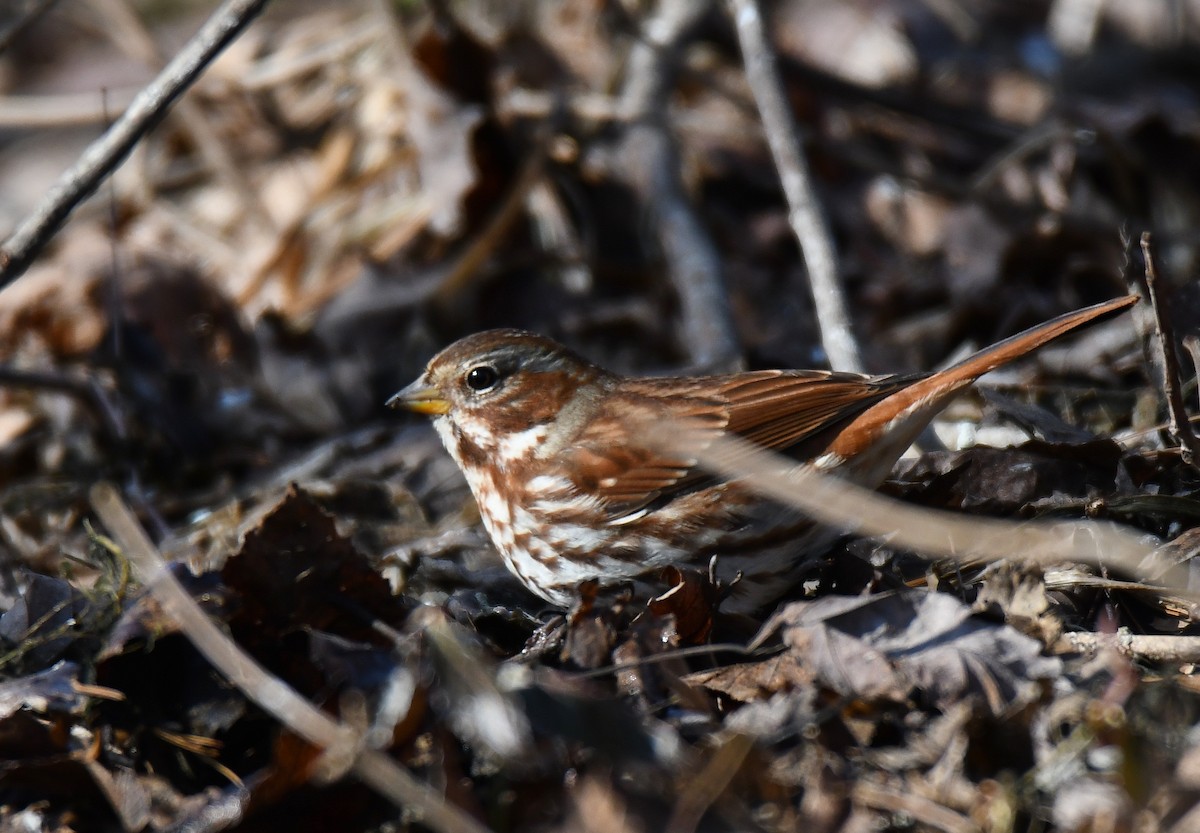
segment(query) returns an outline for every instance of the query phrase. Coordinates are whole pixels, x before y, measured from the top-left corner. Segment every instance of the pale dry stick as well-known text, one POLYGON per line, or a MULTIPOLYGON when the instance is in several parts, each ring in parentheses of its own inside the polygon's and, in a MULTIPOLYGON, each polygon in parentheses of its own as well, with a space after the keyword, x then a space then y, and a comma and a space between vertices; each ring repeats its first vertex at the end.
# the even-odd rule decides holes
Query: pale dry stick
MULTIPOLYGON (((1138 430, 1128 430, 1116 433, 1110 438, 1124 448, 1131 448, 1145 438, 1167 429, 1170 425, 1164 421, 1138 430)), ((1200 415, 1190 416, 1188 421, 1194 425, 1200 424, 1200 415)))
POLYGON ((1149 232, 1143 232, 1140 241, 1145 267, 1145 281, 1155 324, 1155 336, 1160 352, 1159 363, 1162 373, 1162 385, 1167 407, 1170 433, 1180 445, 1184 461, 1193 466, 1200 465, 1200 443, 1188 417, 1180 384, 1181 372, 1172 324, 1158 293, 1158 279, 1149 232))
POLYGON ((929 799, 911 792, 900 792, 884 786, 861 780, 852 787, 851 801, 868 808, 893 813, 904 813, 916 821, 919 826, 925 826, 952 833, 981 833, 981 828, 969 818, 929 799))
POLYGON ((703 768, 690 779, 681 790, 670 819, 665 829, 669 833, 691 833, 696 830, 705 813, 727 788, 737 774, 754 747, 753 739, 743 734, 733 734, 714 752, 703 768))
POLYGON ((200 653, 238 689, 300 737, 325 749, 331 758, 353 755, 352 769, 358 777, 397 806, 420 814, 422 823, 443 833, 485 833, 488 828, 447 802, 380 751, 360 748, 360 734, 326 715, 251 658, 209 618, 176 579, 113 485, 99 482, 90 492, 90 501, 98 517, 122 549, 142 583, 170 618, 174 619, 200 653))
POLYGON ((688 198, 680 171, 682 162, 668 124, 669 100, 681 46, 689 30, 712 6, 711 0, 661 0, 655 13, 641 24, 639 37, 630 50, 619 100, 619 110, 627 126, 615 157, 618 174, 642 200, 654 218, 658 239, 680 304, 683 341, 693 366, 712 371, 736 368, 741 353, 731 313, 719 253, 688 198))
MULTIPOLYGON (((799 510, 820 523, 855 534, 871 537, 923 554, 951 559, 957 562, 1016 558, 1036 563, 1075 561, 1118 568, 1134 576, 1140 561, 1156 550, 1116 524, 1098 521, 1062 521, 1016 522, 958 515, 954 513, 912 506, 839 478, 821 473, 784 456, 765 451, 743 439, 715 438, 702 452, 688 451, 705 468, 780 503, 799 510)), ((668 427, 647 426, 647 431, 664 449, 676 454, 684 453, 672 436, 680 433, 668 427)), ((1172 592, 1188 598, 1199 596, 1177 587, 1172 592)))
POLYGON ((152 82, 143 89, 125 111, 100 138, 90 144, 77 161, 58 180, 31 215, 26 218, 0 249, 0 290, 21 275, 78 204, 98 187, 182 93, 266 5, 267 0, 226 0, 152 82))
POLYGON ((747 78, 762 118, 764 130, 789 208, 788 218, 806 264, 824 349, 834 370, 863 373, 862 361, 852 330, 846 302, 840 281, 835 247, 797 136, 796 126, 775 65, 775 56, 766 35, 758 0, 730 0, 747 78))
POLYGON ((106 102, 94 92, 44 95, 24 95, 0 96, 0 128, 25 130, 78 127, 109 123, 113 110, 122 110, 132 102, 137 93, 136 89, 108 90, 106 102))
POLYGON ((1200 663, 1200 637, 1181 635, 1149 635, 1120 633, 1116 634, 1088 633, 1066 633, 1059 638, 1057 646, 1060 650, 1077 653, 1092 654, 1105 649, 1113 649, 1127 658, 1141 661, 1171 663, 1200 663))
MULTIPOLYGON (((1084 588, 1133 593, 1152 593, 1160 595, 1160 601, 1170 600, 1179 605, 1192 605, 1186 600, 1165 595, 1163 584, 1151 584, 1148 580, 1158 580, 1165 574, 1160 561, 1155 561, 1151 566, 1143 565, 1143 573, 1147 581, 1129 581, 1096 575, 1070 565, 1046 569, 1041 577, 1046 590, 1067 590, 1084 588)), ((1182 566, 1182 562, 1176 561, 1167 563, 1167 569, 1173 566, 1182 566)), ((1161 548, 1156 555, 1163 555, 1161 548)))

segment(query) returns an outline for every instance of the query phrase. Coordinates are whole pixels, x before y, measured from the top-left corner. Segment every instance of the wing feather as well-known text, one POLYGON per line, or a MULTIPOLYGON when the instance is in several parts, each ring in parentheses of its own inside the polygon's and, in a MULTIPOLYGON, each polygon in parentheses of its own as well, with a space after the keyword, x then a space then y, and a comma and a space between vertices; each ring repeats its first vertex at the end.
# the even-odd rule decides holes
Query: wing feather
POLYGON ((804 451, 805 442, 836 426, 910 381, 896 378, 876 378, 819 371, 762 371, 716 377, 627 380, 611 395, 559 458, 564 471, 579 491, 599 498, 609 511, 609 523, 615 523, 653 503, 664 501, 712 480, 687 450, 702 451, 714 438, 728 431, 763 447, 786 452, 804 451), (649 443, 630 441, 640 433, 632 424, 635 419, 672 420, 673 443, 684 452, 668 455, 649 443))
POLYGON ((907 384, 912 380, 895 377, 874 377, 819 371, 764 371, 730 377, 720 389, 727 402, 729 413, 728 431, 763 447, 784 452, 799 446, 907 384))

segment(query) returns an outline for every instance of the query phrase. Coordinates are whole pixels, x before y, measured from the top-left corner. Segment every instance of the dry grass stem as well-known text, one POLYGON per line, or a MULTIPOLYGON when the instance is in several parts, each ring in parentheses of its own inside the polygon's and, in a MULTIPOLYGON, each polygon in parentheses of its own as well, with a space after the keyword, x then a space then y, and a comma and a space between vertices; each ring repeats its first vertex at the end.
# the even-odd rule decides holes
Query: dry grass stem
POLYGON ((361 779, 401 808, 416 811, 427 825, 443 833, 483 833, 487 829, 423 785, 383 753, 361 748, 358 733, 326 715, 241 650, 200 608, 171 573, 147 535, 111 484, 101 483, 94 486, 89 497, 95 511, 131 563, 138 576, 167 614, 176 621, 200 653, 244 694, 302 738, 325 749, 333 759, 353 753, 353 770, 361 779))

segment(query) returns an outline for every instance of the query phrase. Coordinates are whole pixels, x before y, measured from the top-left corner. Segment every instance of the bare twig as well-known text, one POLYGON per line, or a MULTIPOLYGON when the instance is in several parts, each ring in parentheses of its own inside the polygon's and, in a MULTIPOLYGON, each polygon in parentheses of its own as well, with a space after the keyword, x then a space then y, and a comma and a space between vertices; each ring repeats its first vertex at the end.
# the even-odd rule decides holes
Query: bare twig
POLYGON ((424 824, 443 833, 485 833, 485 827, 443 799, 384 754, 373 749, 362 749, 359 733, 322 712, 283 681, 269 673, 216 626, 178 582, 112 484, 100 483, 91 489, 90 500, 98 516, 120 546, 141 580, 167 614, 174 619, 199 651, 244 694, 302 738, 336 756, 354 755, 353 770, 363 781, 400 807, 419 813, 424 824))
POLYGON ((267 0, 226 0, 221 6, 153 81, 140 92, 121 117, 98 139, 90 145, 72 167, 62 175, 38 207, 0 247, 0 290, 21 275, 78 204, 98 187, 180 95, 265 6, 267 0))
POLYGON ((853 802, 869 808, 894 813, 904 813, 916 821, 921 828, 932 828, 951 833, 980 833, 980 828, 970 819, 928 798, 909 791, 900 792, 888 787, 860 779, 853 786, 851 794, 853 802))
POLYGON ((0 128, 30 130, 107 124, 111 119, 111 110, 117 109, 122 110, 134 100, 137 90, 133 89, 108 90, 107 102, 94 92, 39 95, 0 96, 0 128))
MULTIPOLYGON (((760 448, 744 440, 726 437, 714 439, 707 448, 695 455, 702 466, 719 475, 736 480, 742 486, 802 512, 820 523, 848 532, 878 538, 896 546, 927 555, 962 561, 995 560, 1015 557, 1041 564, 1069 561, 1106 565, 1137 577, 1139 563, 1155 550, 1135 534, 1113 523, 1094 521, 1056 521, 1018 522, 966 516, 906 504, 760 448)), ((648 433, 666 449, 678 454, 678 441, 671 428, 647 426, 648 433)), ((1171 588, 1172 592, 1189 598, 1194 595, 1182 588, 1171 588)))
POLYGON ((835 249, 829 229, 814 189, 797 135, 796 128, 775 64, 775 56, 767 38, 757 0, 730 0, 748 79, 762 118, 764 129, 789 207, 789 221, 807 266, 824 348, 832 367, 837 370, 862 372, 863 368, 857 344, 854 338, 839 277, 835 249))
POLYGON ((711 8, 711 0, 662 0, 656 14, 644 21, 638 42, 631 48, 619 107, 629 124, 618 153, 620 175, 639 194, 656 218, 659 240, 681 305, 683 341, 695 367, 708 369, 729 368, 739 363, 740 350, 729 306, 718 252, 689 201, 680 173, 680 158, 667 124, 668 105, 680 44, 694 23, 711 8))
POLYGON ((1194 466, 1200 463, 1200 444, 1187 413, 1180 384, 1181 371, 1173 328, 1158 293, 1158 281, 1149 232, 1143 232, 1140 241, 1145 267, 1145 281, 1155 322, 1155 334, 1161 355, 1162 384, 1168 412, 1169 432, 1180 444, 1184 461, 1194 466))
POLYGON ((1065 633, 1059 639, 1057 645, 1060 651, 1090 654, 1106 648, 1114 649, 1127 658, 1150 662, 1179 663, 1200 663, 1200 637, 1181 635, 1147 635, 1123 633, 1112 634, 1090 633, 1065 633))
POLYGON ((704 814, 729 786, 754 748, 754 741, 746 735, 733 734, 719 747, 714 751, 704 767, 687 781, 681 790, 670 820, 665 828, 668 833, 689 833, 696 830, 704 814))

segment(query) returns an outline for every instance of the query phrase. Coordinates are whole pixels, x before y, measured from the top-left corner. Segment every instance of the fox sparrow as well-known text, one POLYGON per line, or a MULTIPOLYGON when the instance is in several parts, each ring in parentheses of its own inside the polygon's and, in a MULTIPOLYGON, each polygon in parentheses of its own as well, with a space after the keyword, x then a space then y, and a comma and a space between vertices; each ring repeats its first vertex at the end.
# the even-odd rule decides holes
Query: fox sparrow
POLYGON ((699 468, 686 449, 700 449, 715 436, 733 435, 873 488, 881 483, 902 453, 951 397, 978 377, 1081 326, 1126 309, 1138 300, 1131 295, 1069 313, 995 344, 941 372, 903 376, 873 376, 813 370, 773 370, 698 377, 626 378, 602 369, 546 338, 518 330, 494 330, 465 337, 432 358, 421 377, 390 399, 388 405, 430 415, 443 442, 463 472, 479 506, 484 525, 508 568, 531 590, 556 605, 569 606, 580 582, 594 578, 607 585, 631 581, 645 593, 666 564, 704 569, 714 554, 724 579, 742 572, 725 609, 750 613, 777 599, 798 577, 808 556, 820 553, 837 535, 733 481, 721 481, 699 468), (665 424, 671 431, 670 449, 653 439, 665 424))

